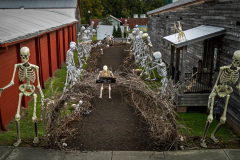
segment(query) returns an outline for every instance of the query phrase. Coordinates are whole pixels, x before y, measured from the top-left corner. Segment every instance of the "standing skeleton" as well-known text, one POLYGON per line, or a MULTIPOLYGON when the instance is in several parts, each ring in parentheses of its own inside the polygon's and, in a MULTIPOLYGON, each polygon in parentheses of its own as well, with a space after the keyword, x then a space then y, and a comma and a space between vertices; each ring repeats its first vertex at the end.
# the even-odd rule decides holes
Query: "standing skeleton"
MULTIPOLYGON (((220 71, 217 80, 211 93, 209 97, 208 103, 208 107, 210 111, 209 116, 208 116, 205 128, 200 144, 201 147, 206 148, 207 148, 207 146, 205 142, 205 138, 207 133, 207 131, 213 119, 213 108, 214 100, 215 96, 224 97, 226 97, 225 105, 224 110, 222 116, 218 125, 215 129, 213 133, 211 135, 211 139, 216 143, 218 143, 220 141, 214 137, 216 133, 225 122, 226 120, 226 115, 228 103, 230 96, 230 95, 233 91, 232 87, 226 84, 234 84, 238 81, 239 77, 240 67, 238 67, 240 62, 240 50, 236 51, 235 51, 233 56, 233 60, 232 64, 228 66, 224 66, 220 68, 220 71), (220 83, 218 86, 218 81, 220 78, 220 83)), ((238 90, 240 95, 240 80, 236 87, 238 90)))
POLYGON ((149 69, 151 70, 153 75, 154 75, 154 80, 156 79, 154 71, 155 68, 157 68, 158 75, 162 77, 161 82, 163 87, 162 92, 163 93, 165 93, 167 85, 168 80, 167 77, 166 65, 163 61, 162 63, 162 54, 158 51, 154 53, 153 54, 154 62, 151 64, 155 65, 151 68, 149 69))
POLYGON ((73 53, 76 48, 76 43, 74 42, 70 42, 70 48, 67 52, 66 64, 67 68, 67 72, 65 85, 64 87, 62 97, 65 92, 66 88, 70 83, 70 87, 72 87, 77 80, 78 77, 80 76, 81 70, 76 68, 75 66, 74 59, 74 53, 73 53))
POLYGON ((26 80, 26 84, 21 84, 19 87, 20 92, 19 95, 19 100, 18 105, 17 112, 15 116, 15 119, 17 131, 17 141, 12 145, 17 146, 21 143, 20 132, 20 124, 19 122, 21 117, 20 116, 20 112, 21 102, 23 95, 29 97, 33 96, 34 98, 34 107, 33 111, 32 122, 34 123, 35 135, 33 142, 34 143, 38 143, 39 141, 37 133, 37 124, 36 107, 37 95, 35 92, 35 86, 30 84, 30 82, 34 83, 36 78, 35 71, 36 69, 38 83, 37 87, 40 93, 42 98, 42 102, 44 102, 44 96, 42 91, 41 88, 39 80, 39 67, 28 62, 29 61, 30 51, 28 47, 22 47, 20 50, 20 55, 23 62, 24 63, 15 64, 14 69, 13 76, 11 82, 6 86, 0 89, 0 97, 3 90, 8 88, 14 84, 14 79, 16 70, 18 67, 18 72, 19 80, 23 82, 26 80))

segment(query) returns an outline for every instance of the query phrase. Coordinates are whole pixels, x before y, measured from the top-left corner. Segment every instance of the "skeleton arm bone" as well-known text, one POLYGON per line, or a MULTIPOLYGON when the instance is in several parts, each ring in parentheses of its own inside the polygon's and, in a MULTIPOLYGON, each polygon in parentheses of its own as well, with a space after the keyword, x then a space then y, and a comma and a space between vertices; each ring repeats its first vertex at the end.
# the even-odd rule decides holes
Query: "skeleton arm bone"
MULTIPOLYGON (((240 79, 236 87, 238 90, 240 95, 240 79)), ((240 74, 240 67, 238 67, 238 71, 240 74)), ((239 76, 239 78, 240 78, 240 77, 239 76)))
POLYGON ((110 76, 113 76, 113 74, 111 70, 110 72, 110 76))
POLYGON ((100 76, 101 73, 102 75, 102 71, 100 71, 97 77, 98 80, 100 76))
POLYGON ((41 95, 42 99, 43 100, 44 100, 44 96, 40 85, 39 76, 39 68, 40 67, 36 66, 35 67, 37 74, 37 79, 38 83, 37 87, 41 95))
POLYGON ((6 86, 2 88, 0 88, 0 96, 1 98, 1 94, 3 90, 12 86, 13 84, 14 86, 14 81, 16 70, 16 69, 18 66, 18 64, 15 64, 14 69, 13 76, 11 82, 6 86))
POLYGON ((152 70, 158 67, 158 65, 156 65, 153 67, 148 69, 151 70, 152 70))
POLYGON ((220 67, 220 71, 218 77, 214 86, 210 95, 209 94, 208 107, 210 109, 210 113, 213 113, 213 108, 212 105, 214 105, 210 103, 212 103, 212 97, 214 97, 216 93, 216 90, 219 79, 221 76, 223 70, 226 69, 226 66, 222 66, 224 67, 220 67))

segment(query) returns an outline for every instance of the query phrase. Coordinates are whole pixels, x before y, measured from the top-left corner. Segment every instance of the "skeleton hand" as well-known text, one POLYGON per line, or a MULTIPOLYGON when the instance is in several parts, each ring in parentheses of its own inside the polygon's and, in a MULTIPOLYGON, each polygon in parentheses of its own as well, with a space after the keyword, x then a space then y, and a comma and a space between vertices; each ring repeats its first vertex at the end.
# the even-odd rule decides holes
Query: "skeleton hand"
POLYGON ((47 100, 43 98, 45 97, 44 96, 42 96, 41 101, 43 103, 47 100))
POLYGON ((0 96, 1 98, 1 94, 4 89, 2 88, 0 88, 0 96))

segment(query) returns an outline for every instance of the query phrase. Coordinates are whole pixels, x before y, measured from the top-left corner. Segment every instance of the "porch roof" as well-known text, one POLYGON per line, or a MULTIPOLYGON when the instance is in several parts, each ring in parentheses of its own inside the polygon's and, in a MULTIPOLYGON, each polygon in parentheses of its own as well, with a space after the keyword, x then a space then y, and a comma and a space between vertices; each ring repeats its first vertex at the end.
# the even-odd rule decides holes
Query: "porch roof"
POLYGON ((178 48, 189 45, 190 44, 214 37, 221 35, 225 33, 225 28, 216 27, 210 26, 200 25, 202 26, 197 27, 187 30, 183 31, 185 34, 187 40, 186 41, 178 42, 177 37, 178 37, 178 33, 164 37, 162 38, 165 40, 177 48, 178 48))

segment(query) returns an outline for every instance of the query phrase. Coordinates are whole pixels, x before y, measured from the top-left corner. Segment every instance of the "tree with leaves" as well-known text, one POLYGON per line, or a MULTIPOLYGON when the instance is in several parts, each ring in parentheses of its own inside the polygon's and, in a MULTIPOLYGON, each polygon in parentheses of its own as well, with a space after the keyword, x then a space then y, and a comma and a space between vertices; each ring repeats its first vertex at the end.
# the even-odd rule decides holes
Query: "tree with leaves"
POLYGON ((121 29, 120 24, 118 24, 117 31, 117 37, 122 37, 122 33, 121 29))
POLYGON ((165 0, 81 0, 81 4, 83 17, 82 17, 81 21, 84 22, 88 22, 89 24, 89 19, 93 18, 96 19, 102 19, 102 18, 107 16, 108 15, 112 15, 117 18, 122 18, 120 17, 127 18, 133 18, 133 14, 145 14, 149 11, 163 6, 165 0), (90 13, 87 13, 89 9, 90 13))
POLYGON ((115 25, 113 27, 113 32, 112 36, 115 37, 117 37, 117 31, 115 25))
POLYGON ((109 15, 105 17, 106 18, 101 19, 101 25, 112 25, 112 21, 113 22, 111 17, 109 15))
POLYGON ((82 16, 81 23, 83 24, 90 23, 90 19, 101 19, 103 15, 104 9, 104 8, 101 3, 101 0, 81 0, 81 6, 82 12, 83 18, 82 16))

